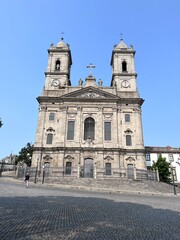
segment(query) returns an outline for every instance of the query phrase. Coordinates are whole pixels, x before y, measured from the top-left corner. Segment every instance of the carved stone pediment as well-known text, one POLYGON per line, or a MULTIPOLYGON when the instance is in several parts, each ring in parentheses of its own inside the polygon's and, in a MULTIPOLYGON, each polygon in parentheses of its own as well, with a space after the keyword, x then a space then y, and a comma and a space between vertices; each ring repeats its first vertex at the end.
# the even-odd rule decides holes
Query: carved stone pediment
POLYGON ((71 161, 75 158, 70 155, 66 155, 68 156, 65 156, 65 159, 69 161, 71 161))
POLYGON ((109 93, 104 90, 100 89, 91 86, 89 87, 85 87, 81 89, 67 94, 62 96, 63 99, 71 99, 72 97, 72 100, 77 99, 103 99, 113 99, 115 100, 120 98, 115 95, 110 93, 109 93))
POLYGON ((45 155, 43 158, 44 160, 49 161, 53 158, 52 157, 48 155, 45 155))
POLYGON ((128 128, 129 129, 126 129, 126 131, 123 131, 127 134, 133 133, 133 131, 132 130, 128 128))
POLYGON ((134 163, 135 162, 135 158, 131 157, 129 157, 125 159, 126 161, 126 162, 130 163, 134 163))
POLYGON ((51 127, 50 127, 46 130, 49 132, 55 132, 55 130, 51 127))
POLYGON ((115 159, 110 156, 106 156, 105 158, 104 156, 104 160, 110 161, 115 159))

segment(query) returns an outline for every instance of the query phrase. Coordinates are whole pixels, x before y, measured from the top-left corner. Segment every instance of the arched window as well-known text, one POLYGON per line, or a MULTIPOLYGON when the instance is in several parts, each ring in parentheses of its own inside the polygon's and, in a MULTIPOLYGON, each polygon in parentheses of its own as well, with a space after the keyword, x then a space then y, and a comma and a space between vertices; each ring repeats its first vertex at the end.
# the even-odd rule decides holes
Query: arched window
POLYGON ((122 63, 122 72, 126 72, 127 70, 127 63, 128 62, 124 61, 122 63))
POLYGON ((53 134, 52 133, 48 133, 47 136, 46 144, 52 144, 53 140, 53 134))
POLYGON ((126 135, 126 146, 132 146, 132 140, 131 135, 126 135))
POLYGON ((71 175, 71 173, 72 163, 70 162, 66 162, 66 165, 65 174, 71 175))
POLYGON ((84 140, 90 139, 93 140, 95 139, 95 122, 93 118, 89 117, 88 119, 87 117, 84 123, 84 140))
POLYGON ((105 174, 107 175, 111 175, 111 163, 106 163, 105 166, 105 174))
POLYGON ((56 60, 55 66, 55 70, 60 70, 60 60, 58 60, 60 59, 56 60))

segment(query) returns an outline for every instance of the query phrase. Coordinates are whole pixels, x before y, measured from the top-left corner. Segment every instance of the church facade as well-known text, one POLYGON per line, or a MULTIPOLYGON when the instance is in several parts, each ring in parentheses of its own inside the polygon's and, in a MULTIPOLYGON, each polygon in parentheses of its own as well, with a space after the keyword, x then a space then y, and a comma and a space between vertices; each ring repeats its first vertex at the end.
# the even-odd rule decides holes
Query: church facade
POLYGON ((71 85, 70 72, 72 62, 70 46, 62 40, 56 45, 52 44, 48 50, 48 62, 47 69, 45 73, 45 85, 41 96, 37 98, 39 105, 39 110, 38 123, 32 161, 32 168, 37 166, 40 171, 45 167, 52 170, 51 173, 58 173, 58 176, 69 176, 90 178, 115 177, 127 177, 128 174, 134 177, 134 169, 146 169, 145 150, 143 139, 141 108, 144 100, 139 95, 137 87, 137 74, 135 70, 135 51, 132 46, 128 47, 121 39, 119 44, 114 46, 111 57, 112 75, 109 86, 104 86, 101 79, 97 80, 92 74, 93 65, 89 64, 90 73, 83 82, 81 78, 75 87, 71 85))

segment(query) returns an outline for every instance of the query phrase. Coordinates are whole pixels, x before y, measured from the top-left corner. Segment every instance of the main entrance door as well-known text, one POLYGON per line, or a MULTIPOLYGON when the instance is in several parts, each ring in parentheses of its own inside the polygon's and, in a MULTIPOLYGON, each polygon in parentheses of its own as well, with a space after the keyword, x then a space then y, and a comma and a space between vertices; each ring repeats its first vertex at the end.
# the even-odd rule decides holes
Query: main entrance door
POLYGON ((84 178, 93 178, 93 159, 89 158, 88 159, 84 159, 84 178))
POLYGON ((128 179, 134 179, 134 168, 133 164, 128 164, 128 179))

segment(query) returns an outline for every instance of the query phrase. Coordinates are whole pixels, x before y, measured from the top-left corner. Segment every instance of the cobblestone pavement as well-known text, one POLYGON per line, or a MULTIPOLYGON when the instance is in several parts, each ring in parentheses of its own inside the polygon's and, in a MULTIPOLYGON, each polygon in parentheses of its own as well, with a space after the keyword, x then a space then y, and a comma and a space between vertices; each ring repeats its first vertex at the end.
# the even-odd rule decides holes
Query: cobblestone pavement
POLYGON ((173 240, 180 239, 180 196, 153 196, 132 194, 93 192, 82 190, 72 190, 36 185, 31 183, 29 188, 25 188, 24 183, 14 182, 9 182, 2 178, 0 180, 0 240, 34 240, 38 239, 49 240, 57 239, 70 240, 115 240, 119 239, 148 240, 173 240))

